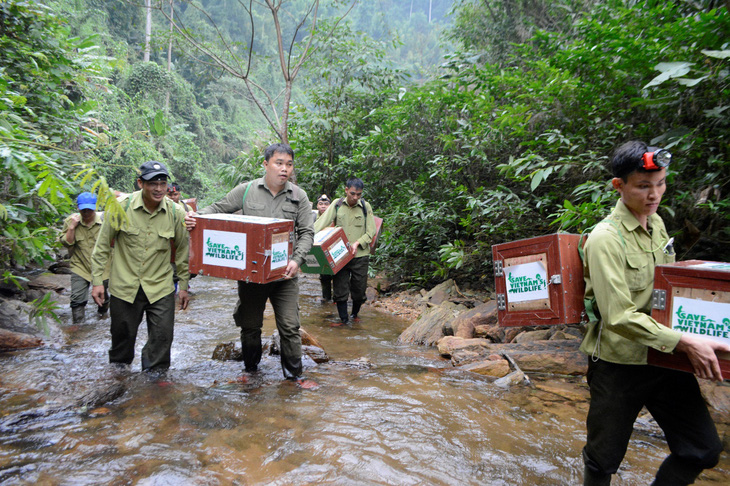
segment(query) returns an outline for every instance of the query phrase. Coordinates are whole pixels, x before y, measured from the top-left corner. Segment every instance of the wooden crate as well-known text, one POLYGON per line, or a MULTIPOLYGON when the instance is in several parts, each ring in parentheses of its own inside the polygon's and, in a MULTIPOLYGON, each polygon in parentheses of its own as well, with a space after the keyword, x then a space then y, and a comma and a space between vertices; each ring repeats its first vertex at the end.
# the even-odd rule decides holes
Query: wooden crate
MULTIPOLYGON (((673 329, 720 342, 730 344, 730 263, 714 262, 698 260, 690 260, 671 264, 656 266, 652 307, 652 317, 662 324, 673 329)), ((649 364, 692 372, 694 371, 686 354, 679 352, 663 353, 650 348, 648 355, 649 364)), ((722 374, 724 379, 730 379, 730 353, 719 354, 722 374)))
POLYGON ((189 198, 183 200, 189 208, 193 211, 197 211, 198 207, 197 206, 197 198, 189 198))
POLYGON ((229 214, 196 215, 196 227, 190 232, 190 272, 198 274, 256 283, 268 283, 282 278, 293 250, 294 232, 294 222, 289 220, 229 214))
POLYGON ((585 287, 582 262, 578 250, 581 235, 561 233, 547 235, 492 246, 495 275, 495 288, 497 299, 499 325, 505 327, 535 325, 553 325, 581 323, 584 307, 583 303, 585 287))
POLYGON ((350 251, 351 248, 344 231, 341 227, 328 227, 315 234, 314 241, 312 248, 306 257, 301 267, 302 272, 307 273, 331 275, 335 274, 350 261, 352 260, 353 256, 350 251))
POLYGON ((382 231, 382 227, 383 219, 379 217, 375 216, 374 217, 376 229, 375 235, 371 241, 370 246, 370 255, 374 254, 377 247, 378 241, 382 231))

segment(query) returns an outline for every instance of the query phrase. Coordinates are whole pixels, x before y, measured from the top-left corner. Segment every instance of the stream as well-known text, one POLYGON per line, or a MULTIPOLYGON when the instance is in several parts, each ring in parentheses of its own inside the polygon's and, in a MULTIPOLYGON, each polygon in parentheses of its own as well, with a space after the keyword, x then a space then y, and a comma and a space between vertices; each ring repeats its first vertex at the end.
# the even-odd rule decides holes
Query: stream
MULTIPOLYGON (((321 386, 306 391, 283 379, 278 356, 264 355, 259 372, 246 383, 241 381, 243 362, 211 360, 216 344, 239 340, 231 315, 236 300, 235 282, 207 277, 192 279, 190 308, 177 314, 171 368, 164 376, 140 372, 139 354, 146 339, 145 322, 141 326, 132 370, 118 371, 108 365, 109 319, 99 319, 89 304, 85 324, 73 327, 66 315, 66 344, 0 355, 0 485, 269 485, 331 484, 340 485, 557 485, 582 484, 583 463, 579 455, 585 439, 586 401, 573 401, 523 385, 502 389, 481 376, 455 369, 433 349, 397 344, 397 338, 410 323, 365 305, 359 323, 349 328, 330 328, 336 317, 336 306, 319 304, 319 282, 314 275, 300 278, 301 325, 322 344, 332 361, 321 365, 305 359, 305 376, 321 386)), ((663 439, 650 433, 635 433, 615 485, 647 485, 667 452, 663 439)), ((718 468, 702 476, 696 484, 720 484, 729 476, 730 460, 725 452, 718 468)), ((264 336, 270 336, 275 327, 270 305, 265 314, 264 336)))

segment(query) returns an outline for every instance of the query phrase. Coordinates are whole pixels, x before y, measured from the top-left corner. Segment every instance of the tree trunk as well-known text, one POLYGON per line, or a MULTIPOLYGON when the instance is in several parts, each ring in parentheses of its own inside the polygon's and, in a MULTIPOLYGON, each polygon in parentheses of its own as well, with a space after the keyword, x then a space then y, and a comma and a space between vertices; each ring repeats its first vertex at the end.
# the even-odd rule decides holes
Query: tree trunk
MULTIPOLYGON (((172 45, 173 27, 174 11, 173 0, 170 0, 170 36, 168 45, 167 68, 168 72, 171 71, 172 57, 172 45)), ((169 114, 169 107, 170 93, 169 88, 166 94, 165 105, 165 112, 169 114)))
POLYGON ((150 46, 151 42, 152 22, 152 17, 151 0, 145 0, 146 17, 145 36, 145 45, 143 57, 143 62, 149 62, 151 50, 150 46))

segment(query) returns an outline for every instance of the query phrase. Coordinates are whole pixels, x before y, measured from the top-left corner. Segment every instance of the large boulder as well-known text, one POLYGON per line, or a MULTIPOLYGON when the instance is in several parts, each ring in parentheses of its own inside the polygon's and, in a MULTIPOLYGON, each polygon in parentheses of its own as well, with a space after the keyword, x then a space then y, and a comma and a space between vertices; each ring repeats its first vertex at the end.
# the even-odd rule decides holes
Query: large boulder
POLYGON ((422 345, 433 346, 444 336, 443 331, 443 326, 445 322, 449 322, 453 320, 455 316, 467 309, 464 306, 455 304, 449 302, 445 302, 441 305, 430 309, 423 313, 420 318, 403 332, 398 339, 398 343, 409 344, 418 344, 422 345))

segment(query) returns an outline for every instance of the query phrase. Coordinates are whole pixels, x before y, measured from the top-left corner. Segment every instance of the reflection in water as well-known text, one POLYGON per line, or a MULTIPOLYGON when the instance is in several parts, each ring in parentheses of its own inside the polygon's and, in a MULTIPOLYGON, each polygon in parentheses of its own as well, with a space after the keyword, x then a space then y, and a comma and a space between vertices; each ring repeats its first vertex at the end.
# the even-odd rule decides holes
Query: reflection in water
MULTIPOLYGON (((365 307, 361 323, 351 328, 330 328, 337 309, 318 304, 319 280, 308 276, 302 280, 302 324, 324 347, 334 362, 318 366, 307 360, 306 375, 321 383, 318 390, 302 390, 283 380, 278 357, 264 356, 260 372, 247 383, 240 382, 242 363, 210 360, 215 345, 239 339, 231 315, 235 299, 234 282, 202 277, 192 282, 193 298, 189 311, 178 313, 171 369, 165 376, 139 373, 139 354, 146 337, 141 331, 133 371, 116 371, 107 366, 108 322, 93 318, 69 335, 70 345, 1 356, 0 481, 4 484, 311 484, 430 484, 549 485, 580 484, 583 475, 580 451, 584 441, 585 403, 569 402, 556 395, 524 387, 502 390, 481 377, 451 368, 434 350, 397 345, 395 340, 408 323, 365 307), (347 365, 364 356, 373 366, 347 365)), ((622 471, 613 484, 647 484, 666 452, 661 439, 644 434, 633 441, 622 471)), ((727 473, 729 462, 725 453, 721 464, 704 483, 727 473)), ((267 310, 264 333, 269 336, 274 328, 272 314, 267 310)))

